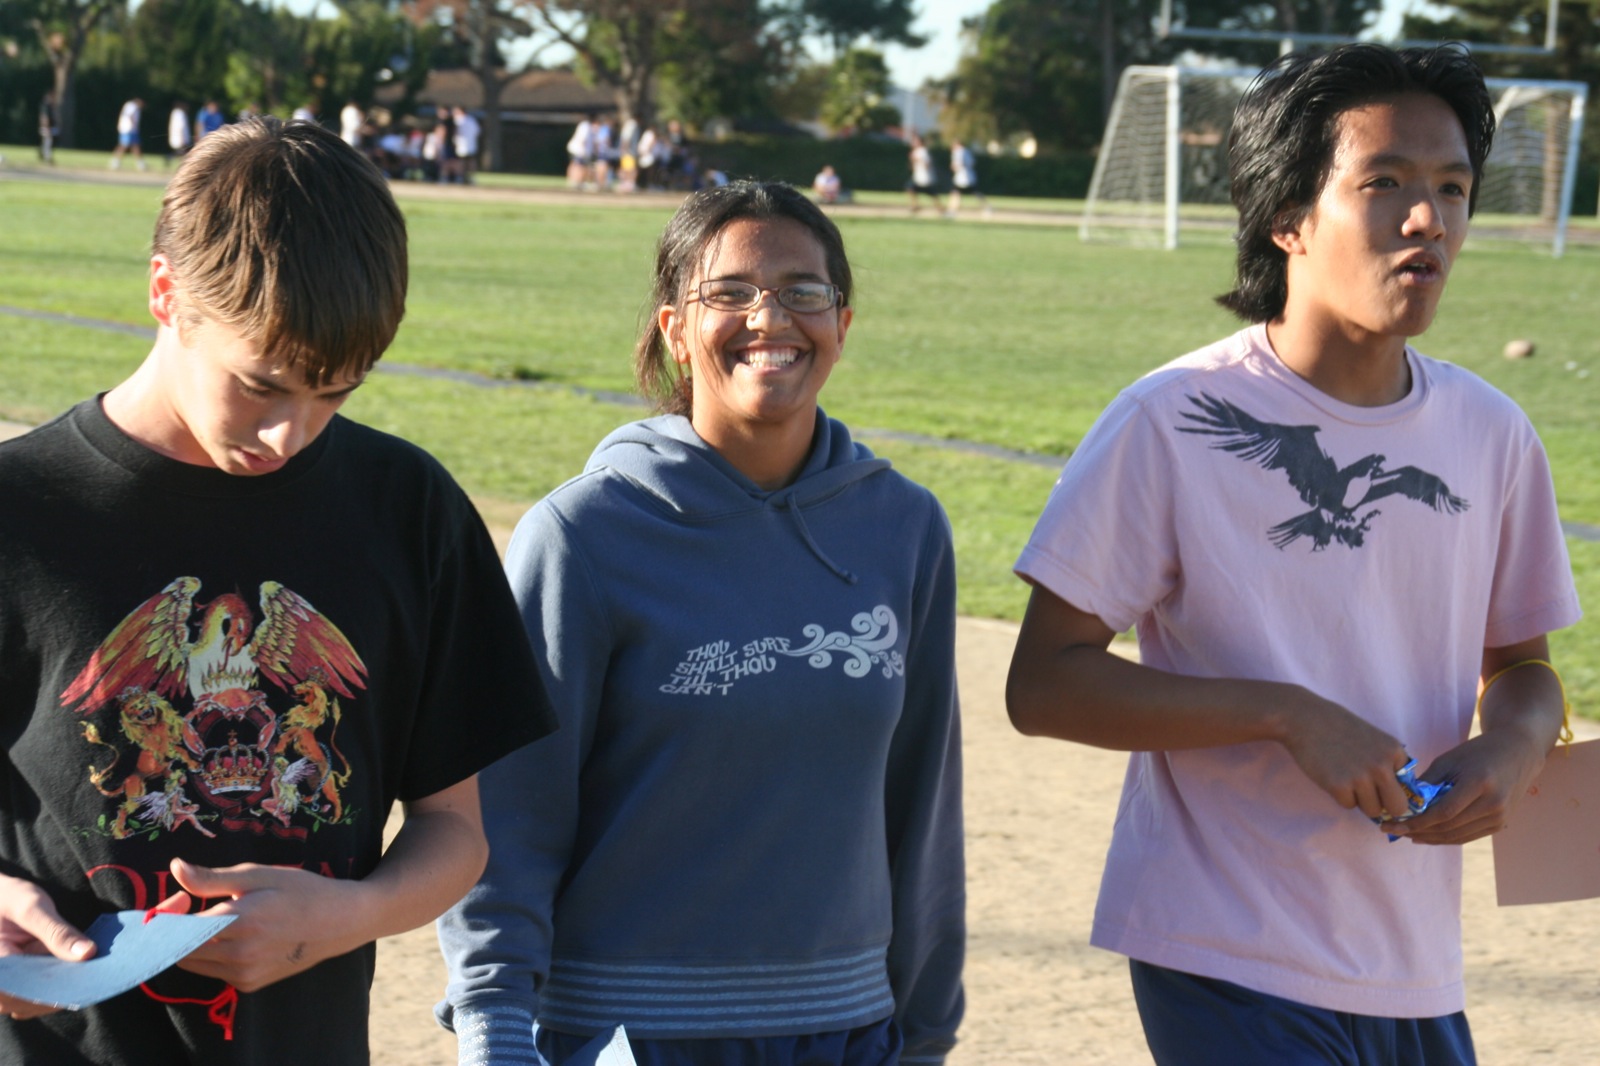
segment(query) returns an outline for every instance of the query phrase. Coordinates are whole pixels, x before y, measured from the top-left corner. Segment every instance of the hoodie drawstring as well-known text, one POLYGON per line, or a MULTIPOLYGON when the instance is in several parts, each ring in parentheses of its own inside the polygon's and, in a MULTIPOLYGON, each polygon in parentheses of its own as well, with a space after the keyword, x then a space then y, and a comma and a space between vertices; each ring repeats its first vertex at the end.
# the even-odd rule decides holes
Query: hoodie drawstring
POLYGON ((790 494, 784 498, 783 502, 793 516, 802 539, 814 556, 845 582, 852 585, 858 584, 859 579, 855 574, 834 562, 816 543, 805 522, 802 510, 794 496, 790 494))

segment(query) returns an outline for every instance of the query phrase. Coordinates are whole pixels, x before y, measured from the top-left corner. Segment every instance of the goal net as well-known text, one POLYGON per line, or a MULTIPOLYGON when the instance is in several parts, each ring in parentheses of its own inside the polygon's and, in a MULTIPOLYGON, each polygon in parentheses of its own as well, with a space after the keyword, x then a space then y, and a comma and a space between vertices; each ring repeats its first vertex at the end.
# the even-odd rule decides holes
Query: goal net
MULTIPOLYGON (((1096 163, 1080 229, 1082 239, 1175 248, 1182 230, 1208 229, 1231 233, 1237 221, 1229 197, 1226 149, 1234 108, 1257 71, 1173 66, 1132 66, 1123 71, 1096 163)), ((1497 131, 1479 190, 1475 221, 1480 233, 1486 226, 1520 239, 1549 243, 1556 257, 1564 250, 1588 86, 1580 82, 1486 79, 1495 104, 1497 131)))

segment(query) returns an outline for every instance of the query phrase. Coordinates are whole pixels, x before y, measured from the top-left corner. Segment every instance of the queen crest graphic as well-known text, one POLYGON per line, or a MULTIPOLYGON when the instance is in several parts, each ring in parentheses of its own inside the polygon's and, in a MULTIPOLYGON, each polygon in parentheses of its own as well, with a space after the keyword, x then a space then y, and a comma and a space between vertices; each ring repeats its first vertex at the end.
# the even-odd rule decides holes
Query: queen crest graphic
POLYGON ((201 580, 183 575, 134 609, 103 641, 59 700, 85 719, 81 732, 92 750, 87 783, 117 807, 94 828, 118 839, 169 832, 245 831, 301 840, 315 823, 349 820, 340 795, 352 773, 336 742, 342 698, 351 699, 366 686, 366 667, 343 633, 304 598, 275 581, 261 584, 258 613, 239 595, 225 592, 202 604, 196 602, 201 580))

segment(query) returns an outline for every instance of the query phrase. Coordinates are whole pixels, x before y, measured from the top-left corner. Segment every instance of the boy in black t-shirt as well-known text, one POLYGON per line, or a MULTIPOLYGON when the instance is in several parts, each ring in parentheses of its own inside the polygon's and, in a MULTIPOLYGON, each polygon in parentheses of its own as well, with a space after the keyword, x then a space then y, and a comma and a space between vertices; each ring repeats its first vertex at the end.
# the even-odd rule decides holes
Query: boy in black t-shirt
POLYGON ((335 415, 387 348, 403 316, 407 270, 404 222, 378 170, 327 130, 265 118, 221 129, 194 149, 168 187, 155 231, 148 295, 158 334, 148 358, 124 383, 0 449, 0 845, 0 954, 32 953, 82 961, 95 950, 80 930, 105 911, 158 908, 238 916, 222 933, 143 986, 76 1013, 0 995, 0 1062, 366 1062, 366 1015, 376 939, 428 923, 473 884, 486 859, 475 773, 555 725, 487 531, 459 488, 425 452, 335 415), (401 833, 385 848, 383 822, 397 798, 407 815, 401 833))

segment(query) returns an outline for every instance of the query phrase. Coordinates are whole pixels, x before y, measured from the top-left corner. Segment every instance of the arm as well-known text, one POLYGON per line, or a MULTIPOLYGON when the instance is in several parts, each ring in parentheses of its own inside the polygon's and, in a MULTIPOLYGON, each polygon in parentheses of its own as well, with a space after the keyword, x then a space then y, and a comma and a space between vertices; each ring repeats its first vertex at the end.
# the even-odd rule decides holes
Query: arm
POLYGON ((612 642, 610 625, 583 556, 568 545, 567 528, 548 503, 536 507, 519 525, 507 554, 507 570, 544 682, 561 725, 555 733, 500 760, 481 774, 485 828, 490 844, 490 860, 481 881, 438 921, 439 942, 450 975, 445 998, 434 1010, 439 1022, 457 1033, 462 1062, 495 1061, 504 1040, 507 1051, 516 1040, 525 1048, 550 964, 557 896, 578 833, 580 770, 591 747, 612 642))
MULTIPOLYGON (((1453 788, 1435 801, 1429 810, 1404 823, 1385 824, 1386 830, 1424 844, 1462 844, 1494 833, 1505 827, 1515 806, 1538 775, 1565 722, 1564 698, 1554 671, 1531 665, 1507 672, 1481 693, 1480 734, 1437 757, 1422 775, 1429 782, 1453 781, 1453 788)), ((1505 668, 1532 660, 1549 660, 1548 639, 1544 635, 1509 646, 1484 648, 1480 685, 1484 684, 1505 668)))
POLYGON ((1281 743, 1309 779, 1341 805, 1377 818, 1385 810, 1405 810, 1405 798, 1394 773, 1407 760, 1401 743, 1344 708, 1297 685, 1259 680, 1195 678, 1171 674, 1122 659, 1107 650, 1114 633, 1099 617, 1080 610, 1041 587, 1034 586, 1007 679, 1007 708, 1014 726, 1023 734, 1047 736, 1118 750, 1139 751, 1191 749, 1257 741, 1281 743))
MULTIPOLYGON (((79 961, 92 957, 96 951, 94 943, 60 917, 50 896, 32 881, 0 874, 0 956, 21 954, 50 955, 65 961, 79 961)), ((0 1012, 18 1020, 32 1018, 53 1012, 56 1008, 0 994, 0 1012)))
POLYGON ((171 870, 181 887, 194 899, 224 899, 204 913, 239 915, 237 920, 179 964, 182 969, 227 981, 243 991, 254 991, 377 939, 416 928, 432 920, 467 891, 483 869, 487 854, 480 812, 477 781, 474 777, 405 805, 405 822, 371 874, 362 880, 335 880, 308 871, 248 863, 226 868, 205 868, 174 859, 171 870))
POLYGON ((948 525, 942 513, 937 513, 923 548, 925 578, 919 583, 910 624, 905 668, 906 698, 890 748, 885 783, 886 836, 889 847, 893 901, 893 931, 886 965, 896 1002, 896 1019, 906 1039, 901 1061, 906 1064, 941 1064, 953 1045, 964 1010, 962 975, 966 938, 960 725, 954 661, 955 617, 955 572, 948 525))

